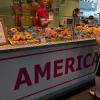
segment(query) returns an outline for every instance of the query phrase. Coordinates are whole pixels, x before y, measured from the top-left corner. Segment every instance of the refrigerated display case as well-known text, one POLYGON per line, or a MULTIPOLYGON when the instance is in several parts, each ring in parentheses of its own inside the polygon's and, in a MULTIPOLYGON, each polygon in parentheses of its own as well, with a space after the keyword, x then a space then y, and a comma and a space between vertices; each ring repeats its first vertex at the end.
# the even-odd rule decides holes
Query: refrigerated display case
MULTIPOLYGON (((0 87, 0 100, 45 100, 51 97, 56 95, 60 95, 63 91, 69 92, 72 89, 76 89, 79 85, 84 84, 88 82, 94 78, 94 70, 98 56, 99 56, 99 47, 97 43, 96 43, 92 33, 94 27, 89 27, 86 25, 79 26, 75 27, 75 34, 81 34, 76 36, 79 36, 75 38, 73 38, 73 31, 74 30, 69 27, 49 27, 44 30, 44 29, 39 28, 31 26, 32 27, 19 27, 20 25, 16 27, 16 24, 14 24, 15 20, 12 20, 15 18, 13 14, 12 13, 12 17, 10 13, 11 18, 9 21, 8 16, 2 15, 1 16, 5 19, 7 27, 8 27, 7 34, 9 42, 5 45, 1 45, 0 48, 0 80, 1 78, 0 87)), ((6 4, 7 4, 7 5, 14 4, 9 1, 8 0, 6 4)), ((2 14, 4 10, 0 10, 1 14, 2 14)), ((73 0, 68 0, 73 3, 73 0)))

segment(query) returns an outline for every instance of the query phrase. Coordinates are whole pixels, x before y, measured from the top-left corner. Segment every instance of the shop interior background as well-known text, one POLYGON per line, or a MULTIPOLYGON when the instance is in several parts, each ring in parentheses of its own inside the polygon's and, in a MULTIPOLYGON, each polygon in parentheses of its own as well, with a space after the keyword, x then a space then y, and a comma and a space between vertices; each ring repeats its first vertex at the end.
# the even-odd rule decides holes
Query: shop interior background
MULTIPOLYGON (((95 17, 98 21, 100 24, 100 0, 54 0, 52 7, 54 12, 54 21, 49 25, 53 27, 58 27, 60 22, 63 20, 64 16, 67 16, 67 19, 71 19, 72 17, 72 13, 73 9, 77 8, 78 6, 81 10, 82 14, 82 16, 87 17, 91 15, 95 16, 95 17), (91 6, 88 6, 89 4, 91 6), (87 6, 85 6, 86 4, 87 6)), ((0 17, 3 17, 7 26, 10 27, 11 27, 15 25, 14 22, 14 15, 12 11, 11 7, 13 4, 13 0, 0 0, 0 17)), ((34 0, 33 1, 34 3, 34 0)))

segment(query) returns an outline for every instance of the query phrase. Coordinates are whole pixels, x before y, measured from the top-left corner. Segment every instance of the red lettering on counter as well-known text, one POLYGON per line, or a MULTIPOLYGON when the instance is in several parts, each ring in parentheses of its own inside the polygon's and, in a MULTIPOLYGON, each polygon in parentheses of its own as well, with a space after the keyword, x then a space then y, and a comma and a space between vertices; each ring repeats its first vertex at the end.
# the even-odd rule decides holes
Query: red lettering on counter
POLYGON ((84 59, 83 66, 86 68, 91 67, 91 62, 92 54, 90 53, 86 55, 84 59))
POLYGON ((81 68, 83 55, 79 55, 81 56, 77 56, 78 62, 77 61, 78 65, 76 69, 76 71, 78 71, 82 69, 83 68, 81 68))
POLYGON ((27 86, 33 85, 32 84, 32 83, 30 79, 29 75, 26 69, 27 68, 21 68, 19 71, 17 79, 14 90, 18 90, 19 89, 21 85, 26 84, 27 84, 27 86), (24 79, 23 80, 23 78, 24 78, 24 79))
POLYGON ((45 64, 45 67, 41 67, 40 64, 36 65, 35 66, 35 83, 39 83, 39 76, 43 77, 42 78, 46 75, 46 79, 49 80, 50 79, 51 69, 50 70, 51 63, 49 62, 45 64))
POLYGON ((73 72, 75 71, 74 68, 75 59, 72 57, 71 58, 67 58, 66 60, 65 67, 65 73, 68 74, 68 70, 70 69, 72 73, 73 72))
POLYGON ((94 55, 93 59, 92 66, 96 63, 97 63, 98 58, 99 56, 98 52, 95 52, 94 55))
POLYGON ((59 72, 59 73, 57 72, 61 70, 63 66, 62 67, 63 61, 64 60, 56 60, 58 61, 54 61, 54 78, 58 77, 63 75, 63 72, 59 72))
MULTIPOLYGON (((41 82, 41 80, 45 79, 46 80, 55 79, 61 77, 63 77, 65 74, 66 76, 70 73, 77 72, 81 72, 81 70, 91 67, 95 64, 96 64, 98 56, 99 56, 99 53, 97 52, 92 53, 94 54, 90 53, 89 53, 85 55, 79 55, 75 57, 67 57, 64 59, 54 59, 54 61, 42 63, 41 64, 37 63, 39 64, 34 64, 34 66, 30 68, 33 68, 32 72, 30 69, 29 73, 28 70, 25 68, 21 68, 18 73, 17 79, 15 85, 14 90, 17 90, 21 88, 21 85, 22 87, 25 83, 28 86, 30 86, 34 84, 37 84, 41 82), (34 75, 33 77, 31 73, 31 78, 30 76, 30 72, 34 73, 33 74, 34 75), (35 81, 32 81, 33 80, 35 81)), ((27 67, 28 69, 28 66, 27 67)))

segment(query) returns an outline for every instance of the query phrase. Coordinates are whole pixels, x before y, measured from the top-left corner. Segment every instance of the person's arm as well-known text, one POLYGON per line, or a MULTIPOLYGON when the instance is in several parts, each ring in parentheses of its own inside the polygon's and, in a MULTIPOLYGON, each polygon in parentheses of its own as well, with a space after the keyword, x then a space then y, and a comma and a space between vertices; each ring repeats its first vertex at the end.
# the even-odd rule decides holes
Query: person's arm
POLYGON ((100 45, 100 34, 95 34, 95 38, 98 44, 99 43, 100 45))
POLYGON ((98 44, 99 42, 100 44, 100 28, 99 27, 97 28, 93 28, 93 33, 95 38, 98 44))
POLYGON ((47 25, 54 20, 53 19, 54 16, 52 12, 49 12, 48 14, 48 18, 41 18, 41 22, 43 26, 46 25, 47 25))
POLYGON ((41 25, 43 26, 48 25, 51 21, 51 20, 43 18, 41 18, 41 25))
POLYGON ((43 8, 42 9, 41 7, 37 9, 37 14, 40 20, 42 26, 48 25, 53 19, 53 13, 52 16, 49 16, 49 14, 47 15, 43 8), (50 18, 49 19, 49 17, 50 17, 50 18))

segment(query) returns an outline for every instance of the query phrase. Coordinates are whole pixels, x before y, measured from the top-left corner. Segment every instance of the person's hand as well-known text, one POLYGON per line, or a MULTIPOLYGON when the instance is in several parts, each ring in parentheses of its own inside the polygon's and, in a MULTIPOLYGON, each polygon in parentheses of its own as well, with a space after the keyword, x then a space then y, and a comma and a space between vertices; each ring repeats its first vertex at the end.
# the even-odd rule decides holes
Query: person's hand
POLYGON ((52 20, 50 19, 41 19, 41 25, 44 26, 49 24, 52 20))
POLYGON ((96 34, 94 35, 97 42, 98 43, 100 43, 100 34, 96 34))
POLYGON ((49 21, 52 21, 54 18, 54 16, 53 12, 49 12, 49 19, 48 17, 49 21))
POLYGON ((48 19, 48 24, 52 22, 54 20, 52 19, 48 19))
POLYGON ((93 31, 94 36, 97 42, 100 43, 100 28, 98 27, 99 28, 94 28, 93 31))

